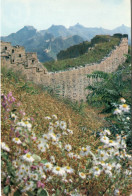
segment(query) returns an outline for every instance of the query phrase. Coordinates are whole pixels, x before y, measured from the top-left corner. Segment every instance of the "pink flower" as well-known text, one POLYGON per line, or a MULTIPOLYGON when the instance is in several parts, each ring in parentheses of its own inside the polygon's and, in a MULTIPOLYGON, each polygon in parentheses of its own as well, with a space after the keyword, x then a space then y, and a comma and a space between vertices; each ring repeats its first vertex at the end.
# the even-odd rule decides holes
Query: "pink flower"
POLYGON ((44 188, 44 184, 40 181, 37 182, 37 187, 40 188, 44 188))
POLYGON ((28 148, 27 150, 24 150, 24 152, 25 154, 29 152, 28 148))

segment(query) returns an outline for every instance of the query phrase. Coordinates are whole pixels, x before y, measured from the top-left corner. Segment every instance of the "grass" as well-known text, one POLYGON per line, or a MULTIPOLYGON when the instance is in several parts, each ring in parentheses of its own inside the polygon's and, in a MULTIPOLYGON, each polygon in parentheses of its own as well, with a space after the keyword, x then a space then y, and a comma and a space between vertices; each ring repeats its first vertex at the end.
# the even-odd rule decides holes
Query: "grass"
POLYGON ((70 58, 68 59, 55 61, 47 62, 43 64, 47 69, 47 70, 52 72, 66 70, 70 68, 72 68, 80 66, 84 66, 86 64, 94 63, 98 63, 106 56, 107 56, 114 47, 114 46, 118 45, 120 40, 119 38, 111 37, 110 38, 110 42, 99 43, 94 46, 94 49, 76 58, 70 58))
MULTIPOLYGON (((14 177, 14 169, 13 165, 14 161, 18 161, 18 169, 15 168, 16 172, 20 169, 22 163, 28 165, 28 163, 22 162, 20 158, 23 154, 25 150, 29 149, 32 155, 38 156, 37 159, 41 158, 41 161, 37 160, 37 163, 33 163, 33 166, 41 166, 50 161, 50 156, 53 155, 56 161, 53 167, 59 166, 62 168, 65 166, 72 167, 75 173, 66 175, 68 182, 67 184, 62 177, 54 175, 52 172, 45 172, 46 179, 43 179, 41 174, 40 178, 42 183, 50 196, 66 195, 65 190, 69 193, 73 193, 77 195, 77 192, 84 196, 88 195, 107 196, 113 195, 115 189, 120 189, 121 196, 128 196, 130 192, 129 180, 123 173, 129 165, 129 160, 125 157, 125 161, 121 161, 123 168, 120 172, 116 174, 116 169, 113 170, 113 174, 114 178, 109 177, 104 171, 97 177, 90 174, 91 169, 94 163, 92 155, 85 156, 80 159, 72 158, 68 158, 68 152, 63 148, 67 144, 71 144, 73 153, 79 154, 84 147, 90 146, 92 152, 98 156, 101 159, 98 154, 103 147, 103 145, 101 146, 99 137, 96 137, 96 132, 102 130, 102 127, 105 127, 105 122, 103 116, 99 116, 95 110, 89 106, 79 105, 76 103, 71 103, 67 100, 63 101, 50 95, 34 84, 28 82, 23 78, 17 74, 14 73, 10 70, 6 70, 5 67, 2 71, 2 94, 7 95, 10 91, 16 99, 15 104, 7 105, 7 110, 2 107, 2 133, 1 131, 2 142, 5 142, 9 146, 10 150, 9 154, 2 149, 2 172, 5 172, 7 168, 8 175, 4 178, 2 173, 2 190, 7 196, 9 191, 17 191, 17 195, 25 196, 26 193, 20 194, 20 190, 27 184, 23 179, 16 185, 16 177, 14 177), (48 146, 46 151, 42 152, 38 149, 39 141, 43 134, 48 132, 49 124, 45 118, 45 116, 57 115, 59 121, 60 120, 66 122, 67 128, 73 130, 73 135, 63 135, 63 131, 58 128, 54 130, 55 134, 61 133, 62 135, 59 141, 62 147, 58 147, 58 142, 55 146, 49 139, 49 150, 48 146), (17 137, 14 131, 16 128, 16 123, 21 121, 21 116, 24 111, 26 112, 25 117, 29 117, 31 123, 32 121, 32 131, 22 129, 22 133, 17 137), (15 144, 11 138, 19 137, 23 141, 21 145, 15 144), (17 117, 16 121, 11 118, 12 111, 17 117), (31 139, 33 132, 37 138, 36 142, 31 139), (46 180, 50 176, 54 178, 47 183, 46 180), (78 175, 82 172, 84 179, 78 175)), ((34 189, 29 191, 28 195, 48 195, 45 191, 36 186, 37 182, 38 181, 32 180, 34 184, 34 189)), ((56 124, 54 118, 51 122, 50 126, 54 126, 56 124)), ((26 124, 28 124, 27 119, 22 121, 26 124)), ((37 170, 32 170, 33 173, 38 171, 37 170)), ((29 189, 29 184, 25 186, 29 189)), ((95 172, 100 169, 96 168, 95 172)))

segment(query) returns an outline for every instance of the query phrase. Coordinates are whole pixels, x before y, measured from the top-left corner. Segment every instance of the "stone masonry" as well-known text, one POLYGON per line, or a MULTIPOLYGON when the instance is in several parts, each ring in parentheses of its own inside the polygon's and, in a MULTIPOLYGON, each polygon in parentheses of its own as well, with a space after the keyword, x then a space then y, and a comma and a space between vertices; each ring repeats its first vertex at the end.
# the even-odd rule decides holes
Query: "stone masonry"
POLYGON ((53 73, 47 72, 46 68, 38 61, 36 53, 25 53, 25 51, 24 47, 18 46, 13 47, 9 42, 1 42, 1 60, 2 58, 1 65, 6 67, 11 68, 15 71, 20 71, 26 76, 28 80, 32 81, 37 84, 41 84, 45 86, 45 87, 49 87, 53 89, 54 92, 59 94, 60 96, 72 99, 74 101, 82 101, 80 100, 86 101, 86 97, 89 91, 85 88, 94 81, 94 79, 90 79, 86 76, 96 70, 107 72, 109 73, 115 71, 118 67, 118 66, 124 62, 126 58, 123 54, 128 54, 128 39, 126 38, 121 38, 120 44, 113 49, 110 54, 106 57, 98 64, 99 63, 89 64, 85 65, 85 67, 79 67, 76 69, 53 73))

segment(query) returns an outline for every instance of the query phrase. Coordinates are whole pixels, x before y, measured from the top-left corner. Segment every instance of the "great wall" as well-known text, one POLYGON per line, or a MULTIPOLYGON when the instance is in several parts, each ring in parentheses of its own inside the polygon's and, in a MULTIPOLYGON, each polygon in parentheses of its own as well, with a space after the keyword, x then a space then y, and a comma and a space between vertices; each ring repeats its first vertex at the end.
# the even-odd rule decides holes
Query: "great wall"
POLYGON ((12 68, 15 71, 19 71, 26 76, 26 77, 29 81, 33 81, 34 83, 44 85, 45 87, 49 87, 52 88, 55 93, 57 92, 60 96, 64 97, 69 98, 75 101, 82 101, 80 100, 86 101, 86 97, 89 91, 85 88, 94 81, 91 79, 87 78, 87 75, 92 73, 95 70, 107 72, 111 72, 115 71, 118 67, 118 66, 124 62, 126 58, 124 54, 128 54, 128 40, 125 36, 124 38, 121 38, 120 44, 113 49, 108 56, 109 57, 106 57, 99 63, 88 64, 83 67, 79 67, 76 69, 69 70, 55 73, 47 72, 47 69, 41 64, 37 58, 37 54, 35 53, 26 53, 24 47, 18 46, 11 46, 11 42, 2 42, 1 40, 1 66, 4 66, 8 68, 12 68))

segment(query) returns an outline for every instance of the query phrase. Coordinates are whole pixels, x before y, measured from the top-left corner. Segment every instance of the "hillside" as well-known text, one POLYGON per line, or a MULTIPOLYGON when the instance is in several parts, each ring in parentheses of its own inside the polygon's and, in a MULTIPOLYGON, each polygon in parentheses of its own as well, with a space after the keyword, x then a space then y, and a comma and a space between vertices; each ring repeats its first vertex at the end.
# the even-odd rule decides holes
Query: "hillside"
POLYGON ((26 81, 24 77, 18 72, 16 74, 4 67, 2 69, 2 119, 1 134, 2 140, 1 144, 2 150, 1 166, 2 170, 2 195, 7 195, 11 192, 12 195, 25 196, 25 194, 42 196, 65 195, 98 195, 98 193, 105 196, 110 195, 115 195, 115 193, 119 193, 123 196, 130 196, 130 182, 129 178, 131 174, 130 165, 131 156, 126 151, 124 135, 117 135, 114 139, 110 131, 105 128, 106 124, 104 120, 104 115, 99 115, 96 110, 87 105, 82 114, 76 112, 68 105, 63 101, 52 96, 43 91, 42 88, 26 81))
POLYGON ((110 53, 111 50, 114 49, 115 46, 119 44, 120 40, 120 38, 112 36, 101 35, 99 36, 94 36, 96 37, 92 39, 91 42, 83 42, 85 43, 87 48, 87 53, 86 51, 86 47, 85 50, 81 52, 85 54, 79 54, 79 48, 82 49, 84 45, 82 44, 75 46, 74 46, 70 48, 65 51, 59 53, 58 56, 61 54, 62 54, 62 59, 64 58, 64 60, 53 61, 44 63, 44 65, 47 69, 48 71, 52 71, 52 72, 56 71, 65 70, 71 68, 75 68, 79 66, 85 66, 85 64, 87 64, 99 62, 110 53), (88 51, 89 45, 94 49, 88 51), (74 50, 78 52, 76 53, 75 55, 74 50), (69 57, 69 59, 65 59, 65 58, 69 57), (70 58, 71 57, 75 57, 77 58, 70 58), (79 56, 76 57, 76 55, 77 55, 79 56))
POLYGON ((12 45, 20 45, 25 47, 26 51, 31 52, 37 52, 38 57, 41 62, 50 61, 56 59, 56 54, 61 50, 63 50, 73 45, 81 43, 83 40, 84 39, 77 35, 71 35, 65 38, 64 38, 58 34, 57 38, 56 36, 55 38, 54 33, 49 33, 52 31, 48 31, 44 33, 44 34, 36 30, 34 27, 30 26, 25 26, 25 27, 19 30, 18 32, 10 34, 9 36, 5 37, 1 37, 1 40, 7 42, 11 42, 12 45))
POLYGON ((43 62, 50 61, 56 59, 56 55, 62 50, 64 50, 71 46, 78 44, 84 41, 90 41, 94 36, 99 35, 112 35, 116 33, 127 34, 128 34, 128 42, 130 45, 131 41, 131 31, 130 27, 123 25, 112 30, 104 29, 105 28, 100 28, 94 27, 96 28, 89 27, 85 27, 79 24, 77 24, 68 28, 67 28, 62 25, 53 25, 47 29, 39 31, 32 26, 26 26, 21 29, 15 33, 13 33, 7 36, 3 36, 2 35, 1 40, 7 42, 11 42, 12 45, 20 45, 25 47, 27 52, 34 51, 35 53, 36 51, 40 61, 43 62))

